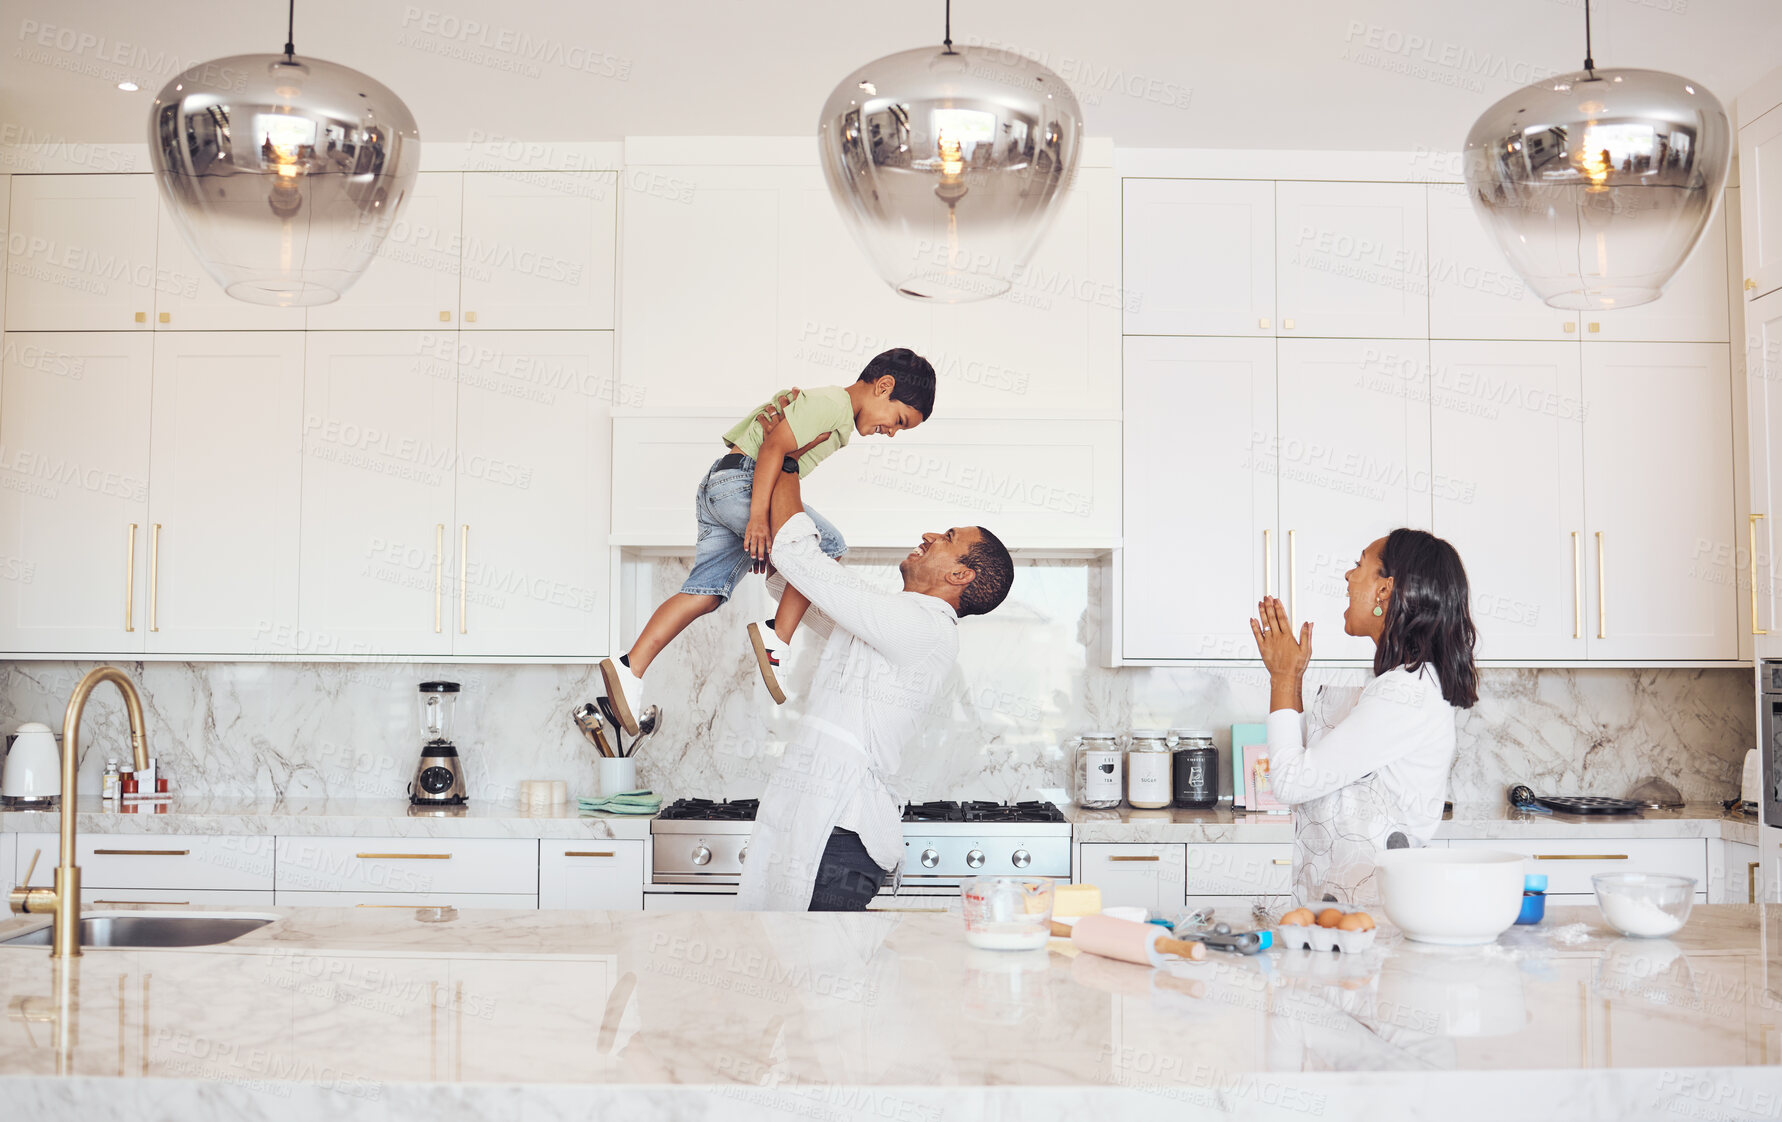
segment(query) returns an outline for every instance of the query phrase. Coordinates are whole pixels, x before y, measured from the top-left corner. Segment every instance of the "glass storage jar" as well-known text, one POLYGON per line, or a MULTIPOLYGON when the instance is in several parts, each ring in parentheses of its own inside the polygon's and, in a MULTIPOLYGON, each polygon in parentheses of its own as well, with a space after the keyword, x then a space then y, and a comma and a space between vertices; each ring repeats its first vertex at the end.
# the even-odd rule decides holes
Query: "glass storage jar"
POLYGON ((1211 731, 1192 729, 1174 729, 1172 733, 1174 768, 1173 802, 1176 807, 1190 809, 1210 809, 1217 805, 1219 797, 1219 779, 1218 756, 1211 731))
POLYGON ((1171 756, 1165 734, 1160 730, 1135 730, 1132 734, 1127 759, 1128 802, 1136 809, 1159 809, 1169 807, 1171 800, 1171 756))
POLYGON ((1076 742, 1073 771, 1074 781, 1073 795, 1078 806, 1085 809, 1108 809, 1120 806, 1123 790, 1124 757, 1115 734, 1108 732, 1096 732, 1083 735, 1076 742))

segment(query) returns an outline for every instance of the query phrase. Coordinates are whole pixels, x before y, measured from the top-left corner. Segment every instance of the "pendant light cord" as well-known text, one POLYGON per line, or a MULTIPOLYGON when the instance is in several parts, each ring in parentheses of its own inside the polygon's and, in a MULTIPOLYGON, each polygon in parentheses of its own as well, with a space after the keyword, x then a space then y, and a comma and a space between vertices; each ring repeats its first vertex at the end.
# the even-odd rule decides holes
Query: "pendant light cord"
POLYGON ((945 5, 945 19, 943 44, 946 49, 944 53, 949 54, 957 53, 952 50, 952 43, 950 31, 950 20, 951 0, 946 0, 945 5))
POLYGON ((1584 0, 1584 8, 1586 39, 1586 57, 1584 61, 1584 69, 1588 72, 1593 72, 1595 67, 1592 48, 1591 35, 1590 5, 1589 0, 1584 0))
POLYGON ((290 0, 288 14, 287 39, 284 46, 284 52, 289 62, 294 62, 294 8, 295 0, 290 0))

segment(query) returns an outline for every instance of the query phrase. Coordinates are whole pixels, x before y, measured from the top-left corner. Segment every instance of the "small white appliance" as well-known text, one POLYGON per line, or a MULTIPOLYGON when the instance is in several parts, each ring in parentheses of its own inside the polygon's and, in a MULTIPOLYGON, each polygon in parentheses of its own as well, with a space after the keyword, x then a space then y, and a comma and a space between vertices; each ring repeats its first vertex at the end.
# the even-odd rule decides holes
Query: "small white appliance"
POLYGON ((1740 796, 1741 803, 1747 808, 1755 810, 1761 800, 1762 784, 1762 770, 1761 755, 1758 749, 1749 749, 1746 754, 1743 766, 1740 796))
POLYGON ((31 722, 22 725, 7 738, 7 751, 3 768, 0 772, 0 804, 13 809, 53 809, 59 805, 60 789, 60 770, 59 737, 46 724, 31 722))

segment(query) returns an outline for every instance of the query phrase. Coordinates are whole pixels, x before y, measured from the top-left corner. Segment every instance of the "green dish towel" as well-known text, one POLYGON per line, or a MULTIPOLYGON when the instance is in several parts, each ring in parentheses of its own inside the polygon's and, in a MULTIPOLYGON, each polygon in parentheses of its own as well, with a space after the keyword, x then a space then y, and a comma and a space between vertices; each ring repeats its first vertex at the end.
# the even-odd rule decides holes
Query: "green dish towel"
POLYGON ((577 800, 580 814, 654 815, 662 806, 662 797, 646 789, 640 789, 596 797, 582 797, 577 800))

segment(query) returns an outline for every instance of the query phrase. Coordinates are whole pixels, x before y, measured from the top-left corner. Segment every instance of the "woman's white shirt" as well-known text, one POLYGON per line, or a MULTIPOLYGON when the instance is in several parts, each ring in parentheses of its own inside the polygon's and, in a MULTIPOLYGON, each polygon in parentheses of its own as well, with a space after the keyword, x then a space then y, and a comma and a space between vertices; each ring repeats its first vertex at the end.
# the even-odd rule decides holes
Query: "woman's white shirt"
POLYGON ((1456 710, 1444 700, 1436 673, 1426 665, 1414 673, 1401 667, 1373 678, 1346 715, 1330 712, 1333 691, 1324 690, 1306 714, 1286 709, 1271 712, 1267 721, 1270 789, 1276 799, 1293 807, 1295 818, 1294 896, 1308 906, 1328 898, 1350 905, 1377 904, 1376 855, 1399 833, 1410 847, 1426 845, 1439 823, 1456 741, 1456 710))

